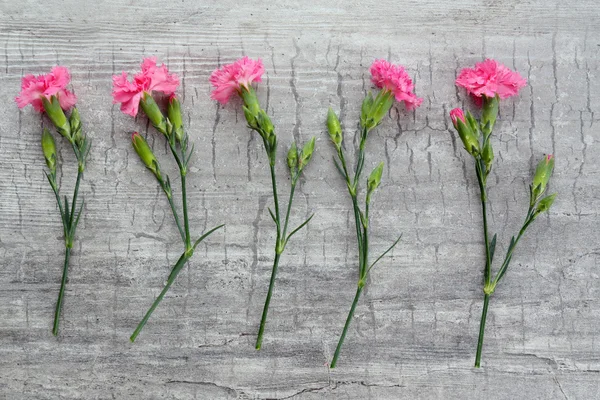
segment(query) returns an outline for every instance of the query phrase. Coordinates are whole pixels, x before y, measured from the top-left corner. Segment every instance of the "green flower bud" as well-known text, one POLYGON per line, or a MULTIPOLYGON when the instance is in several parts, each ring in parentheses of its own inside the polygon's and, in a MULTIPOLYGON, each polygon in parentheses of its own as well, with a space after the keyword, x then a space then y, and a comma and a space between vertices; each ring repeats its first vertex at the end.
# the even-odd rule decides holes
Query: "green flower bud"
POLYGON ((482 128, 485 135, 489 135, 492 131, 497 118, 498 113, 499 99, 498 95, 491 98, 483 95, 483 108, 481 122, 482 128))
POLYGON ((274 134, 274 127, 269 117, 264 110, 260 109, 258 115, 257 119, 257 123, 259 128, 266 137, 267 138, 268 138, 274 134))
MULTIPOLYGON (((479 154, 480 148, 479 140, 470 123, 467 123, 467 121, 462 110, 458 108, 456 108, 450 111, 450 116, 454 126, 458 133, 466 149, 471 155, 475 156, 479 154)), ((492 156, 493 159, 493 153, 492 156)))
POLYGON ((258 129, 257 115, 256 117, 245 105, 241 107, 243 107, 244 115, 247 121, 249 127, 253 129, 258 129))
POLYGON ((369 195, 376 190, 379 185, 380 184, 383 170, 384 164, 382 161, 371 173, 367 181, 367 186, 368 192, 367 190, 368 195, 369 195))
POLYGON ((162 179, 161 176, 158 162, 149 146, 146 141, 137 131, 132 134, 132 144, 136 152, 140 158, 147 168, 151 170, 156 177, 160 180, 162 179))
POLYGON ((42 96, 42 102, 45 110, 49 118, 56 127, 59 133, 65 137, 70 141, 72 141, 71 132, 71 128, 69 123, 64 113, 56 96, 51 96, 51 100, 49 100, 44 96, 42 96))
POLYGON ((490 140, 487 140, 483 148, 481 153, 481 157, 484 162, 486 167, 486 171, 489 172, 491 169, 494 158, 494 155, 492 145, 490 140))
POLYGON ((312 137, 304 146, 301 153, 298 167, 301 170, 308 164, 311 158, 314 151, 315 145, 315 137, 312 137))
POLYGON ((369 92, 363 101, 361 108, 361 126, 365 127, 370 124, 370 115, 374 100, 371 92, 369 92))
POLYGON ((394 101, 394 96, 392 92, 388 90, 381 90, 373 100, 372 93, 369 93, 363 102, 361 109, 361 124, 364 129, 371 130, 380 124, 383 118, 389 111, 394 101))
POLYGON ((480 135, 480 129, 478 121, 476 120, 470 111, 467 111, 466 116, 466 121, 471 128, 472 130, 475 134, 478 139, 480 135))
POLYGON ((532 186, 533 188, 533 198, 536 199, 538 198, 545 192, 547 183, 548 183, 554 167, 554 155, 548 155, 538 163, 533 180, 532 186))
POLYGON ((287 163, 289 168, 291 172, 295 171, 298 165, 298 152, 297 147, 295 141, 288 152, 287 157, 287 163))
POLYGON ((333 110, 329 107, 327 118, 327 126, 331 140, 339 151, 343 139, 341 125, 337 116, 333 110))
POLYGON ((248 110, 249 114, 256 118, 257 118, 260 111, 260 106, 258 102, 258 99, 254 90, 252 87, 247 87, 243 86, 241 89, 241 96, 245 106, 248 110))
POLYGON ((41 142, 42 148, 46 163, 52 175, 56 174, 56 148, 54 139, 52 135, 48 129, 44 128, 41 142))
POLYGON ((174 94, 169 97, 168 112, 168 117, 172 125, 172 131, 175 135, 177 141, 181 142, 183 139, 184 133, 181 113, 180 102, 174 94))
POLYGON ((157 130, 162 133, 166 136, 168 136, 167 123, 166 119, 162 113, 158 105, 152 96, 145 91, 140 102, 140 106, 150 121, 157 130))
POLYGON ((547 196, 540 200, 537 206, 535 213, 538 214, 548 211, 552 205, 558 193, 554 193, 554 194, 547 196))
POLYGON ((394 96, 392 92, 388 90, 383 90, 378 93, 375 99, 374 104, 372 110, 372 116, 374 123, 374 127, 380 124, 382 120, 388 113, 393 104, 394 100, 394 96))

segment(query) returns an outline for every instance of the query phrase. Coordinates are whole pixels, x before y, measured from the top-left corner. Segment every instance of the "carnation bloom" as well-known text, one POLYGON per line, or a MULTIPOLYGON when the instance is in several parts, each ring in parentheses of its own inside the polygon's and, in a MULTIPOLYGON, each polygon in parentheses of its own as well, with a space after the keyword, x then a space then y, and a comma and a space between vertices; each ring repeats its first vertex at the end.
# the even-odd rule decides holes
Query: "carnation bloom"
POLYGON ((211 98, 218 101, 223 105, 227 104, 230 99, 235 93, 239 93, 242 87, 248 89, 253 82, 261 82, 261 77, 265 70, 261 59, 254 60, 246 56, 230 64, 226 65, 219 69, 217 69, 210 75, 210 81, 214 88, 211 94, 211 98))
POLYGON ((124 70, 121 75, 117 75, 113 76, 113 104, 121 103, 121 111, 132 116, 136 116, 139 108, 139 103, 144 93, 152 94, 153 91, 163 92, 167 95, 172 95, 177 89, 179 85, 179 77, 175 74, 169 74, 167 67, 163 64, 157 66, 155 57, 144 58, 141 64, 141 72, 134 75, 133 82, 128 81, 127 74, 124 70))
POLYGON ((374 85, 382 89, 392 92, 398 102, 404 101, 407 109, 411 110, 420 106, 423 100, 422 98, 418 98, 413 92, 414 86, 412 81, 408 74, 402 66, 392 64, 382 58, 374 61, 370 69, 371 75, 371 79, 374 85))
POLYGON ((518 73, 511 70, 505 66, 492 59, 487 59, 484 61, 476 64, 474 68, 466 68, 461 71, 456 81, 457 85, 465 88, 469 94, 477 98, 481 98, 482 96, 491 97, 498 95, 501 100, 516 95, 520 89, 526 85, 526 80, 518 73))
POLYGON ((51 96, 56 96, 62 109, 66 110, 72 107, 76 102, 76 96, 65 88, 70 83, 70 74, 67 67, 55 66, 49 74, 35 76, 33 75, 27 75, 22 78, 21 92, 15 99, 19 109, 31 104, 36 111, 43 113, 44 109, 42 99, 44 97, 50 100, 51 96))
POLYGON ((457 120, 460 119, 464 124, 465 122, 465 117, 463 112, 462 109, 458 108, 456 108, 450 111, 450 116, 454 126, 457 127, 457 120))

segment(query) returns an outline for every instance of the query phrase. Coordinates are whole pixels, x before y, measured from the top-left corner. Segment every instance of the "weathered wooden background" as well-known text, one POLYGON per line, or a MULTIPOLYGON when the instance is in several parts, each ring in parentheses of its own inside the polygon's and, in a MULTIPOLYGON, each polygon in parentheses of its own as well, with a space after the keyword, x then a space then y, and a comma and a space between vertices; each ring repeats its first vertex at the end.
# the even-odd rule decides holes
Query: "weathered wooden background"
MULTIPOLYGON (((600 180, 600 14, 597 1, 458 1, 313 3, 309 2, 79 1, 27 1, 0 4, 0 229, 0 397, 4 399, 314 399, 325 398, 364 399, 600 399, 600 269, 600 180), (453 84, 459 69, 491 56, 520 72, 529 82, 517 99, 504 101, 493 142, 498 155, 490 187, 492 232, 498 232, 503 249, 524 218, 528 185, 536 161, 549 151, 557 155, 551 187, 559 195, 552 210, 534 224, 518 248, 510 270, 492 300, 481 370, 472 369, 482 302, 481 288, 483 255, 480 209, 473 166, 449 127, 448 110, 470 102, 453 84), (130 131, 144 131, 172 178, 177 175, 164 141, 141 117, 134 121, 111 102, 111 75, 136 70, 143 56, 156 56, 182 77, 181 93, 188 128, 196 147, 189 183, 193 233, 222 222, 228 225, 204 244, 183 272, 134 345, 127 339, 161 288, 182 248, 164 196, 130 147, 130 131), (374 269, 336 370, 327 368, 354 293, 357 275, 354 227, 345 188, 332 163, 333 151, 324 128, 327 106, 341 113, 350 152, 361 100, 370 86, 368 68, 378 56, 406 65, 425 103, 414 113, 397 106, 369 139, 367 169, 385 160, 384 182, 373 202, 372 252, 383 250, 400 231, 404 241, 374 269), (54 199, 43 174, 44 164, 39 143, 43 120, 30 108, 19 111, 14 103, 23 73, 43 73, 58 63, 69 67, 86 132, 94 142, 82 190, 87 202, 72 260, 59 338, 50 333, 62 265, 62 231, 54 199), (268 167, 260 141, 250 134, 235 106, 220 107, 208 98, 210 71, 243 55, 263 58, 267 73, 257 92, 273 118, 280 137, 279 177, 287 180, 283 153, 294 139, 318 138, 316 154, 301 183, 293 211, 293 222, 315 212, 318 216, 290 244, 282 260, 262 351, 253 348, 272 263, 274 228, 266 209, 272 202, 268 167)), ((69 193, 74 183, 74 156, 62 140, 63 192, 69 193)))

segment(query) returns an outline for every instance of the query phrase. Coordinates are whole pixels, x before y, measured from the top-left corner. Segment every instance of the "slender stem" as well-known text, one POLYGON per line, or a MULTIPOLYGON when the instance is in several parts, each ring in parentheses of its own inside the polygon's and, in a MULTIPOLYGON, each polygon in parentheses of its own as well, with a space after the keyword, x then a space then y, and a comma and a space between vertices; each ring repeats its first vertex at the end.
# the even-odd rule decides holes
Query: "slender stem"
POLYGON ((480 325, 479 335, 475 363, 475 367, 478 368, 480 367, 481 358, 483 342, 488 308, 489 304, 490 296, 489 294, 485 294, 481 320, 480 325))
POLYGON ((485 178, 483 175, 483 169, 482 171, 480 160, 476 158, 476 169, 480 190, 480 194, 482 209, 483 220, 484 240, 486 255, 486 261, 484 273, 484 280, 486 285, 490 283, 491 275, 491 257, 490 250, 488 233, 487 216, 487 209, 486 205, 487 201, 487 195, 485 182, 485 178))
POLYGON ((271 176, 274 201, 275 212, 276 218, 278 222, 278 231, 277 233, 278 239, 280 238, 279 225, 281 221, 280 220, 279 206, 278 199, 277 191, 276 176, 275 172, 274 165, 270 164, 270 172, 271 176))
POLYGON ((54 321, 52 334, 56 337, 58 333, 60 316, 64 294, 65 286, 66 286, 68 269, 71 247, 65 247, 65 257, 62 278, 61 285, 56 305, 54 321))
POLYGON ((355 311, 355 309, 361 294, 363 288, 360 286, 358 286, 351 308, 348 315, 341 335, 332 360, 330 367, 331 369, 335 368, 339 354, 347 333, 348 328, 350 324, 355 311))
POLYGON ((186 186, 186 172, 183 167, 180 171, 181 178, 182 196, 183 212, 184 218, 185 240, 185 246, 186 250, 191 249, 191 239, 189 229, 189 221, 187 205, 186 186))
POLYGON ((184 253, 180 258, 173 268, 172 272, 163 289, 143 318, 138 325, 133 333, 130 338, 131 342, 134 342, 136 338, 145 325, 152 314, 157 307, 172 284, 180 270, 190 257, 184 253))
POLYGON ((74 217, 75 213, 76 205, 78 194, 80 183, 83 173, 83 172, 80 168, 78 171, 77 178, 74 190, 73 198, 71 204, 71 213, 70 218, 68 222, 69 227, 69 231, 73 229, 72 225, 74 221, 74 217))
POLYGON ((175 207, 172 197, 172 195, 170 195, 165 191, 171 209, 178 229, 183 242, 185 243, 186 238, 185 233, 181 225, 180 220, 175 207))
MULTIPOLYGON (((343 170, 348 188, 348 190, 352 200, 354 213, 356 230, 358 246, 359 254, 359 259, 362 259, 362 238, 360 228, 360 211, 358 205, 357 197, 355 191, 354 194, 350 188, 351 186, 350 178, 347 169, 345 158, 341 147, 338 152, 338 156, 342 164, 343 170)), ((353 187, 356 188, 356 186, 353 187)))
POLYGON ((296 185, 297 184, 298 174, 294 175, 296 176, 292 176, 291 188, 288 203, 285 219, 283 232, 281 236, 284 241, 286 239, 286 235, 291 208, 296 185))
POLYGON ((270 302, 272 295, 274 285, 279 261, 281 255, 276 252, 271 275, 270 282, 267 295, 264 306, 260 325, 257 339, 255 349, 260 350, 262 343, 265 326, 270 302))
POLYGON ((369 213, 369 203, 367 200, 365 207, 365 223, 363 227, 363 250, 362 254, 363 258, 361 264, 361 274, 360 278, 361 280, 365 278, 368 264, 368 235, 369 213))

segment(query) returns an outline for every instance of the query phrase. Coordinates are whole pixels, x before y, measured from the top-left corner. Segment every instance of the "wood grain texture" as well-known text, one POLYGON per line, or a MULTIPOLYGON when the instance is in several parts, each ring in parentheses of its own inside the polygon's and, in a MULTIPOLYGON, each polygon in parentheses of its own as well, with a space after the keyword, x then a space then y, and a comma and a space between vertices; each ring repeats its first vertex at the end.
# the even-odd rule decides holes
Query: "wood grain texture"
MULTIPOLYGON (((505 399, 600 399, 599 300, 600 208, 600 12, 596 1, 358 1, 324 3, 296 2, 93 1, 26 1, 0 4, 0 202, 0 397, 7 399, 505 399), (492 232, 498 232, 500 253, 524 218, 528 184, 537 159, 547 152, 556 154, 557 163, 550 189, 559 195, 549 215, 537 220, 520 244, 508 273, 491 301, 482 370, 472 369, 482 302, 481 283, 484 258, 476 178, 472 164, 452 132, 446 113, 453 107, 470 104, 453 83, 459 69, 491 56, 524 74, 529 83, 517 99, 503 102, 494 140, 497 157, 490 185, 492 232), (163 139, 141 117, 134 121, 111 103, 111 74, 135 70, 143 56, 156 55, 183 78, 181 92, 188 130, 196 148, 189 178, 192 232, 223 223, 228 225, 200 247, 134 345, 127 339, 159 291, 182 249, 163 194, 132 151, 128 135, 134 129, 145 133, 172 178, 177 176, 163 139), (372 251, 383 250, 400 231, 405 234, 402 243, 374 269, 335 371, 327 368, 355 290, 357 270, 351 206, 331 160, 333 152, 323 125, 328 106, 340 112, 350 153, 361 101, 370 86, 368 67, 377 56, 405 65, 425 102, 415 113, 396 106, 369 140, 366 170, 385 160, 384 183, 373 200, 372 251), (50 334, 62 263, 61 227, 53 196, 42 173, 44 165, 39 142, 43 121, 30 109, 19 111, 13 102, 24 73, 43 73, 56 63, 70 67, 84 127, 94 144, 82 188, 86 204, 72 259, 59 338, 50 334), (273 119, 280 137, 279 177, 286 178, 283 153, 294 139, 318 138, 316 153, 297 191, 292 221, 301 221, 314 211, 318 215, 290 244, 281 263, 262 351, 252 349, 270 276, 274 230, 267 209, 271 201, 268 167, 260 141, 246 130, 243 116, 234 106, 220 107, 210 100, 208 77, 213 69, 242 55, 263 58, 267 73, 257 92, 273 119)), ((74 185, 74 156, 62 142, 60 150, 64 194, 74 185)))

